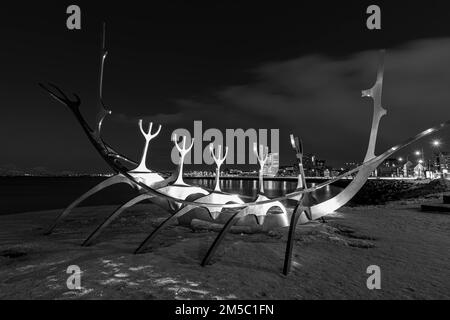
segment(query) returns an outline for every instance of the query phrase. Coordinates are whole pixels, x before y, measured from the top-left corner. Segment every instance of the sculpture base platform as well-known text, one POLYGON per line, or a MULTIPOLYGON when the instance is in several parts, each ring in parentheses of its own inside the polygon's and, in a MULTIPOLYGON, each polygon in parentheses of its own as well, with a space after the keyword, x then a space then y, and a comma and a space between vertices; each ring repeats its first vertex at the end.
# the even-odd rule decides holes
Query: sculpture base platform
MULTIPOLYGON (((279 228, 289 226, 289 219, 284 205, 280 202, 275 202, 273 203, 253 206, 242 209, 244 211, 243 215, 235 225, 237 226, 248 227, 253 232, 265 232, 279 228), (279 211, 275 211, 277 207, 279 211)), ((193 220, 200 220, 218 224, 223 224, 227 223, 235 211, 226 209, 218 214, 214 220, 204 208, 196 208, 177 219, 181 225, 190 226, 193 220)), ((259 195, 256 201, 264 201, 270 199, 263 195, 259 195)), ((198 201, 202 203, 201 198, 198 201)))
MULTIPOLYGON (((171 197, 180 199, 184 200, 188 199, 189 196, 201 194, 206 195, 209 193, 207 191, 200 187, 187 185, 183 184, 173 184, 175 185, 170 185, 157 190, 164 194, 171 196, 171 197)), ((173 200, 173 206, 175 210, 179 209, 182 205, 179 203, 175 203, 173 200)), ((194 199, 189 199, 190 200, 196 200, 194 199)))
POLYGON ((176 198, 185 200, 189 195, 198 194, 202 194, 207 195, 208 193, 207 191, 200 187, 195 186, 183 185, 170 185, 157 190, 162 193, 170 196, 176 198))
MULTIPOLYGON (((148 172, 130 171, 129 174, 133 177, 140 182, 144 183, 145 185, 150 186, 154 185, 156 183, 164 181, 164 179, 162 176, 155 172, 148 172)), ((138 189, 142 189, 141 187, 137 187, 138 189)))

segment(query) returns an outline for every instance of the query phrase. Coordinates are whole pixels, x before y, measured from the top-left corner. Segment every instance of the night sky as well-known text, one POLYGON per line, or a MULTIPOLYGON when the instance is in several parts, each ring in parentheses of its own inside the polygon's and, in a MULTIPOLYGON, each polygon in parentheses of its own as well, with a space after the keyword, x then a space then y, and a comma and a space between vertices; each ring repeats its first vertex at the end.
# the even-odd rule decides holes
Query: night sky
MULTIPOLYGON (((338 3, 309 5, 305 0, 295 6, 255 3, 255 7, 228 4, 203 6, 181 3, 154 6, 153 1, 133 2, 39 2, 31 4, 2 5, 1 27, 0 74, 0 147, 0 168, 55 172, 67 171, 85 173, 108 172, 108 167, 90 144, 69 110, 52 99, 38 86, 38 82, 55 82, 68 93, 77 92, 82 100, 81 110, 92 125, 98 108, 96 101, 103 21, 107 22, 107 46, 109 53, 106 63, 104 83, 104 99, 114 114, 104 124, 104 139, 125 154, 138 160, 142 151, 143 139, 137 126, 138 117, 164 126, 160 136, 151 143, 147 166, 159 170, 171 169, 170 152, 173 146, 169 137, 175 128, 193 129, 193 120, 202 120, 204 128, 280 129, 281 165, 295 162, 288 138, 292 131, 303 139, 305 150, 337 166, 347 161, 362 161, 368 140, 372 113, 372 100, 361 97, 361 90, 371 88, 376 78, 377 49, 387 48, 383 96, 383 104, 389 113, 381 122, 377 151, 381 152, 426 128, 450 119, 450 14, 444 3, 428 1, 418 6, 408 1, 391 1, 390 5, 375 1, 342 1, 338 3), (66 27, 66 7, 71 4, 80 5, 82 12, 82 31, 69 31, 66 27), (379 4, 382 11, 382 30, 371 31, 366 28, 366 7, 371 4, 379 4)), ((442 150, 450 150, 450 131, 446 130, 411 147, 397 155, 414 159, 411 151, 423 147, 426 154, 431 154, 430 140, 438 137, 443 143, 442 150)))

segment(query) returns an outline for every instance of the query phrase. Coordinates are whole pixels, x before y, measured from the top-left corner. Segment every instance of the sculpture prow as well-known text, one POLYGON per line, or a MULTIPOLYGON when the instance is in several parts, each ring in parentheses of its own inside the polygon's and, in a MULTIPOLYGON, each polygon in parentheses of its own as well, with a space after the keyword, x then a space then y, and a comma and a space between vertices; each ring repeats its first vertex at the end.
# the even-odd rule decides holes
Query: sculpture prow
MULTIPOLYGON (((356 176, 348 186, 337 195, 330 199, 313 206, 309 207, 310 213, 313 220, 317 219, 323 216, 331 213, 348 203, 364 185, 374 170, 381 164, 384 159, 383 158, 361 167, 356 176)), ((379 124, 383 116, 387 114, 387 110, 383 108, 381 103, 383 86, 384 64, 384 49, 380 53, 380 59, 377 74, 377 79, 375 85, 370 89, 362 91, 362 97, 369 97, 373 99, 373 116, 370 136, 364 163, 368 162, 376 157, 375 154, 376 143, 378 134, 379 124)), ((299 222, 304 223, 308 221, 308 219, 305 215, 301 215, 299 222)))

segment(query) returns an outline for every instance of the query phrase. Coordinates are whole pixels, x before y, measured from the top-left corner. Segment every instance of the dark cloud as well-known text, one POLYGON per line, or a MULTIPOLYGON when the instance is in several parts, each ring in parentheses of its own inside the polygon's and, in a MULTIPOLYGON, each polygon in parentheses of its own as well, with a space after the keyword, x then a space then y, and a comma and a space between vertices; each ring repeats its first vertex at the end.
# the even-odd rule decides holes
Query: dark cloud
MULTIPOLYGON (((361 97, 361 90, 371 88, 376 78, 378 55, 377 51, 363 51, 339 59, 320 55, 309 55, 286 61, 265 64, 254 70, 257 81, 246 85, 230 86, 216 93, 216 100, 214 105, 193 101, 185 101, 181 103, 185 113, 196 119, 203 119, 214 124, 217 109, 226 110, 226 114, 220 116, 221 125, 234 128, 237 123, 256 128, 281 128, 282 134, 281 139, 286 139, 290 131, 298 133, 303 139, 308 150, 335 163, 350 160, 362 160, 370 130, 372 110, 372 103, 370 99, 361 97)), ((450 38, 415 41, 401 47, 388 50, 385 57, 385 69, 383 103, 389 114, 383 118, 379 134, 379 150, 381 151, 420 131, 450 118, 449 108, 450 104, 450 38)))

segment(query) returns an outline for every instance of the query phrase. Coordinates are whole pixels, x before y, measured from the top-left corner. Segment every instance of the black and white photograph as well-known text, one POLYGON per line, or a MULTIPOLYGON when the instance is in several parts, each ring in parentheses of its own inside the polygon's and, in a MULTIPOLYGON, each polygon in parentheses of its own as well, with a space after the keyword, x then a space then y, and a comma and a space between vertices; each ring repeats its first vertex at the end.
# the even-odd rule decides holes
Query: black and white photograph
POLYGON ((170 306, 161 311, 161 319, 213 318, 217 316, 277 317, 281 300, 301 308, 301 300, 450 300, 450 6, 444 1, 413 3, 406 1, 298 1, 290 3, 108 1, 43 1, 24 3, 19 1, 2 4, 0 67, 0 300, 127 300, 170 301, 170 306))

